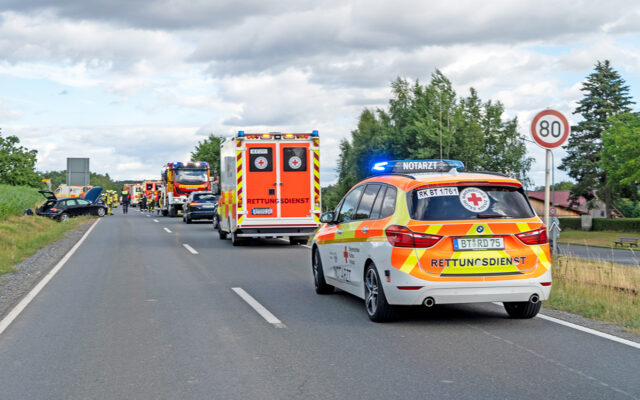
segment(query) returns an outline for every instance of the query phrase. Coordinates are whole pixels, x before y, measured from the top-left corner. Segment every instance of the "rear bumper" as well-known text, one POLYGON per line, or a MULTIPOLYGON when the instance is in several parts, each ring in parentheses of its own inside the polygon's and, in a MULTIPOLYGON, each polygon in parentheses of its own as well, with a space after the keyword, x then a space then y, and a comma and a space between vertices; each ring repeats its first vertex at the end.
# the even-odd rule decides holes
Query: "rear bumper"
POLYGON ((386 297, 390 304, 401 305, 420 305, 428 297, 432 297, 437 304, 473 303, 490 302, 524 302, 529 300, 532 294, 537 294, 541 301, 548 300, 552 286, 542 286, 541 282, 551 282, 552 278, 550 270, 538 278, 524 279, 517 279, 500 281, 456 282, 430 282, 410 277, 406 279, 408 275, 401 273, 406 276, 402 278, 393 273, 398 271, 391 271, 391 283, 383 282, 386 297), (400 289, 401 286, 409 286, 421 287, 417 290, 410 290, 400 289))
POLYGON ((309 236, 313 235, 317 228, 313 226, 311 227, 284 226, 272 227, 244 227, 240 226, 236 231, 237 236, 242 237, 272 237, 276 236, 278 237, 301 236, 309 236))
POLYGON ((212 219, 215 213, 217 212, 213 209, 209 210, 205 210, 207 211, 200 210, 196 210, 188 211, 190 212, 188 214, 190 218, 195 220, 200 219, 212 219))

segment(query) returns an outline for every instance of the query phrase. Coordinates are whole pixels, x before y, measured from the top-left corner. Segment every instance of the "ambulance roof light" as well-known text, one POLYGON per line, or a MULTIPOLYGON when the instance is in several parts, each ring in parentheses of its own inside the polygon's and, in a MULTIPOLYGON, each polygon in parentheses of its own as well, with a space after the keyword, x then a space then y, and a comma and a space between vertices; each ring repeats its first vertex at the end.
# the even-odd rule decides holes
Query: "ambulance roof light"
POLYGON ((238 131, 238 132, 237 136, 239 137, 243 137, 245 136, 245 132, 243 131, 238 131))
POLYGON ((319 135, 319 131, 317 130, 313 130, 311 136, 314 137, 318 137, 319 135))
POLYGON ((376 162, 372 165, 371 169, 375 174, 386 173, 399 173, 403 174, 420 173, 425 173, 448 172, 454 170, 458 172, 464 170, 464 165, 461 161, 457 160, 421 159, 423 160, 395 160, 376 162))

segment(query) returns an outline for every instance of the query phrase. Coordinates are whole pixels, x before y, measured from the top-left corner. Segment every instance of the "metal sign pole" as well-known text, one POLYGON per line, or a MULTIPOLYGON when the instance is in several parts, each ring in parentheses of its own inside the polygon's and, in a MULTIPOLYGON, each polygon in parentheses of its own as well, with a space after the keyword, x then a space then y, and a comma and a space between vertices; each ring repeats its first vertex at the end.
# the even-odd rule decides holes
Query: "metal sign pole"
POLYGON ((546 156, 545 179, 545 193, 544 208, 545 206, 544 222, 549 234, 550 220, 550 172, 551 154, 551 150, 547 148, 546 152, 546 156))

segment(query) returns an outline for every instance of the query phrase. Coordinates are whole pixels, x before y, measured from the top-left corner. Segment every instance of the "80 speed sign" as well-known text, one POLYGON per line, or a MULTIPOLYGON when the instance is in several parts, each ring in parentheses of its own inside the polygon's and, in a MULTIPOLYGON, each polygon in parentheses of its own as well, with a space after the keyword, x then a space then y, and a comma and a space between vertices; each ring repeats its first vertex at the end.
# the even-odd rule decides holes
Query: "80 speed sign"
POLYGON ((570 127, 568 122, 564 115, 555 110, 544 110, 535 116, 531 124, 531 133, 534 140, 542 147, 549 149, 561 146, 565 142, 569 135, 570 131, 570 127))

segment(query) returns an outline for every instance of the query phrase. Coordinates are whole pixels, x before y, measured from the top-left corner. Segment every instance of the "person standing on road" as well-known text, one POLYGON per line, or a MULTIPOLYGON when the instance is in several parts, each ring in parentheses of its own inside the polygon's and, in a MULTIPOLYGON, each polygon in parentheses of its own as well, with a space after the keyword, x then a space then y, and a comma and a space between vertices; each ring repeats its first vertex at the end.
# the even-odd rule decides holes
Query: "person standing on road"
POLYGON ((123 214, 127 214, 128 212, 128 208, 130 201, 129 193, 127 190, 123 190, 122 193, 122 198, 123 214))
POLYGON ((145 193, 141 193, 140 198, 140 211, 143 212, 146 208, 147 204, 147 200, 146 195, 143 194, 145 193))

